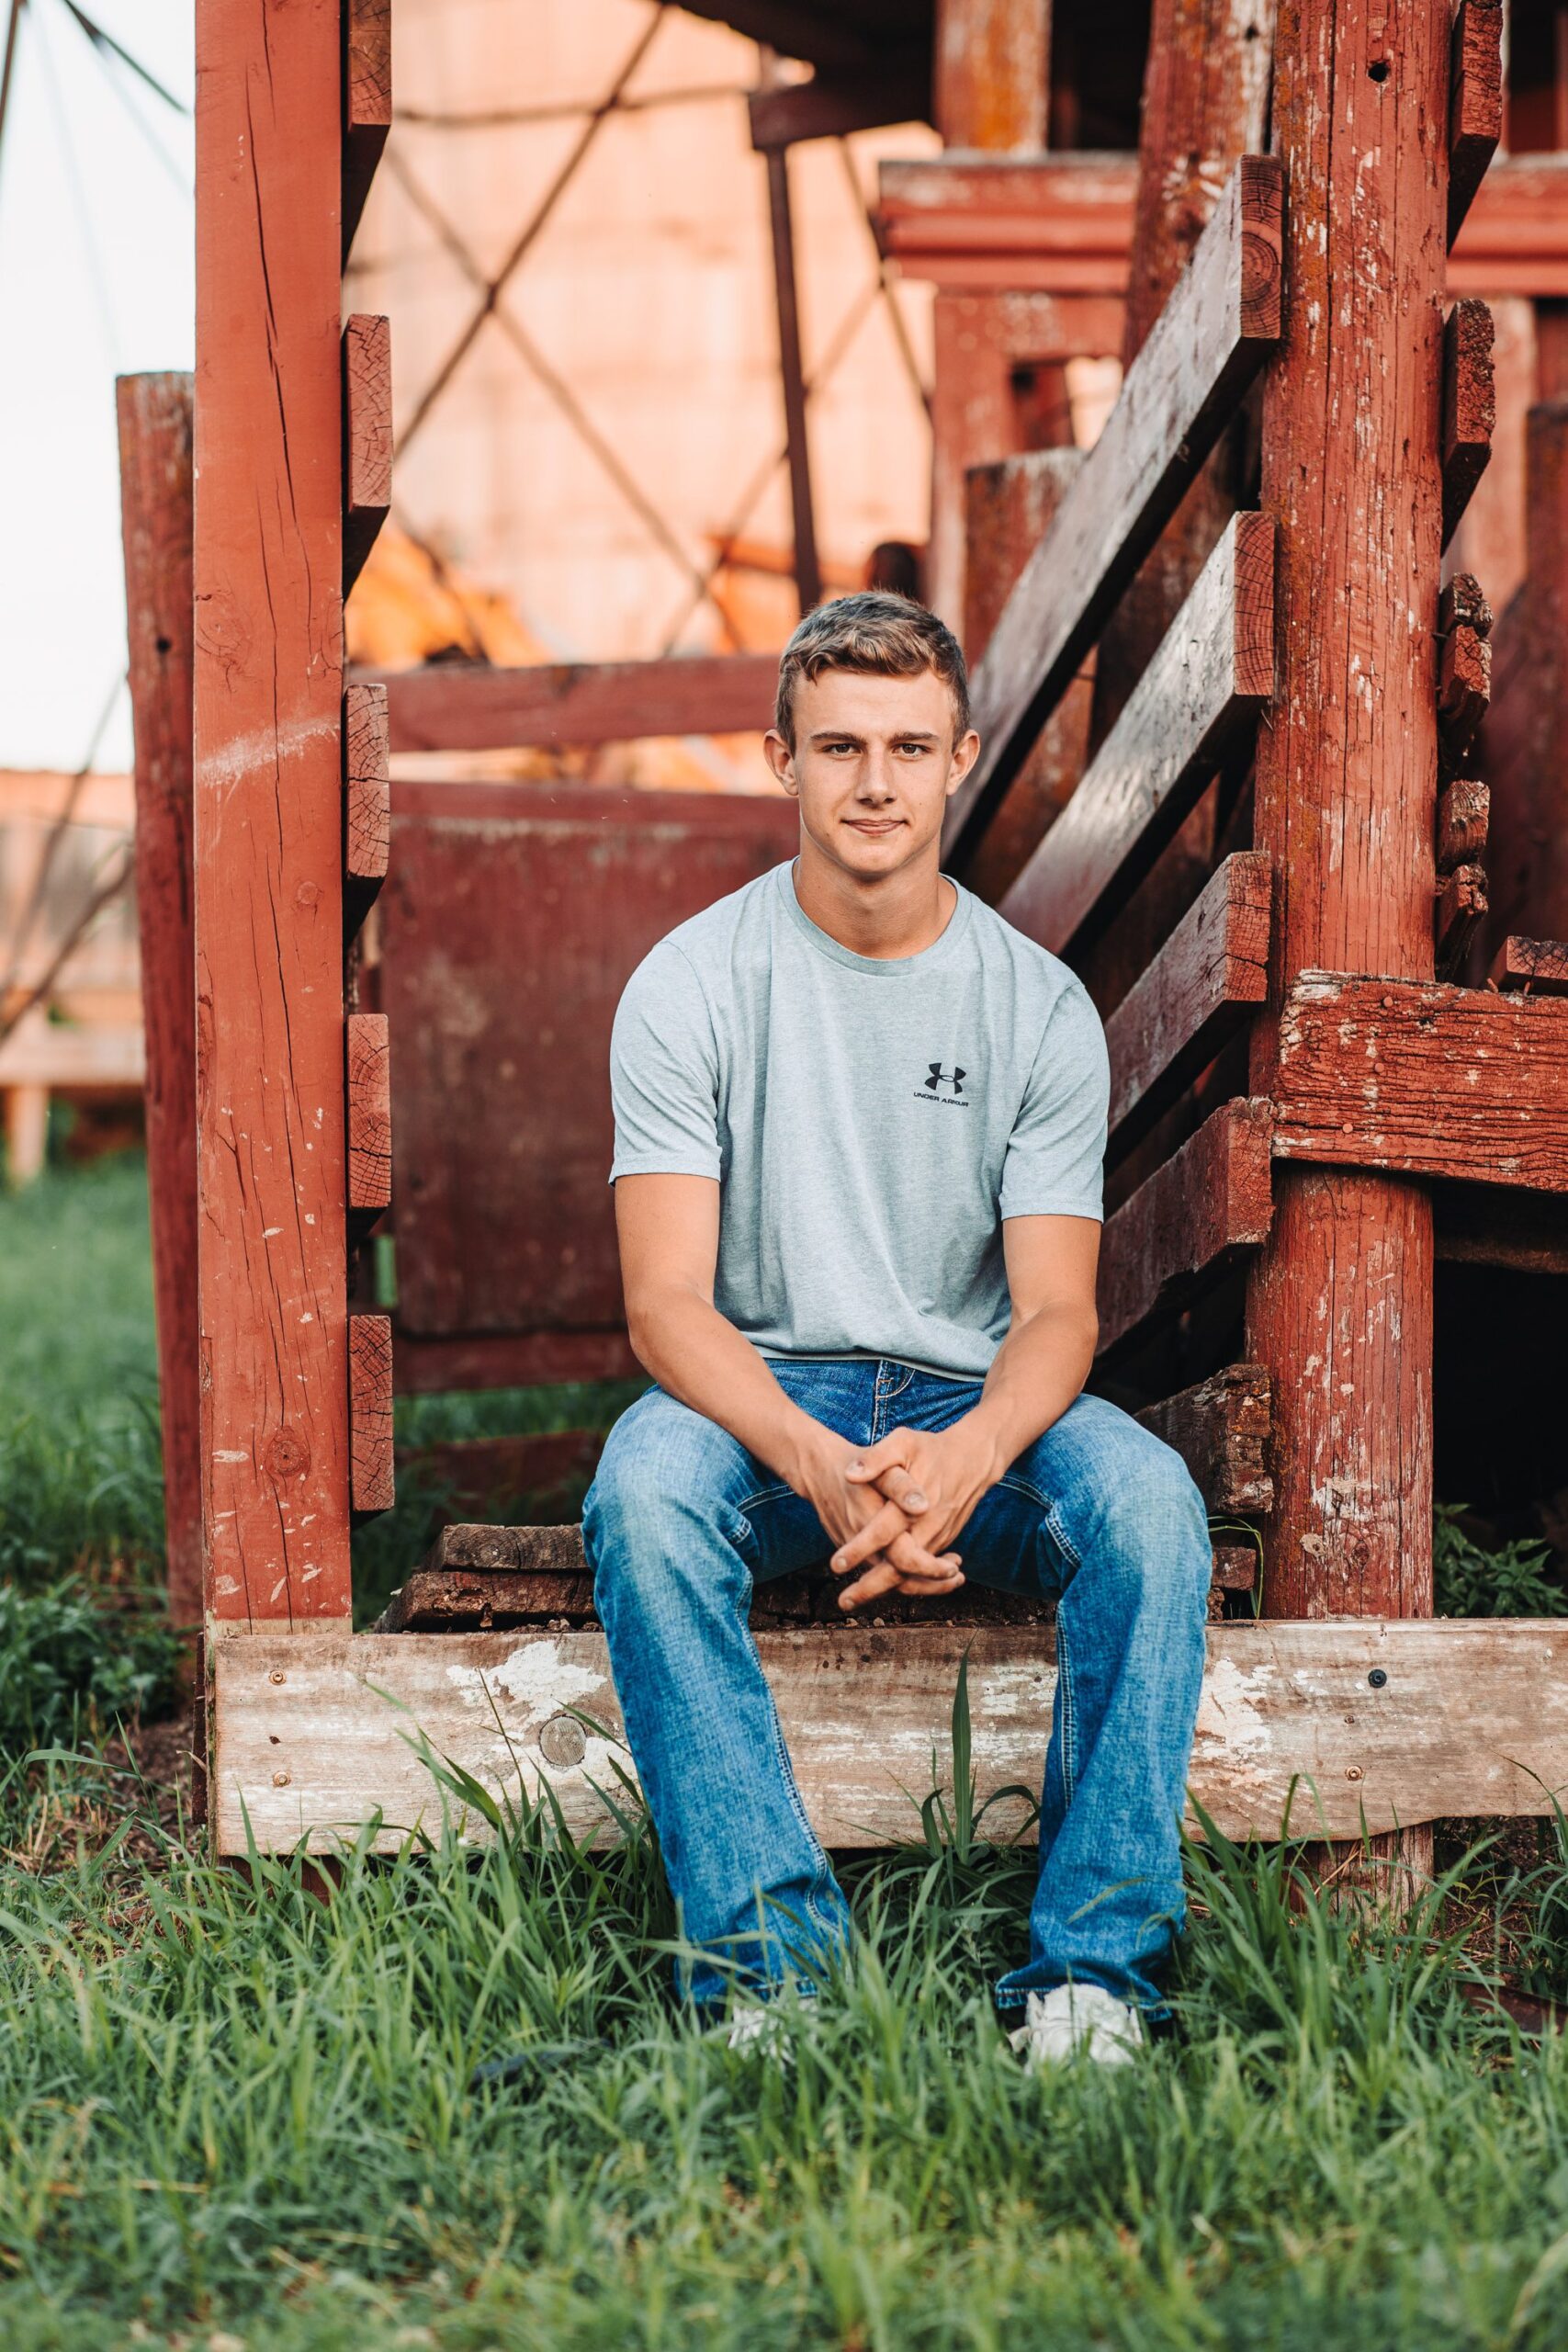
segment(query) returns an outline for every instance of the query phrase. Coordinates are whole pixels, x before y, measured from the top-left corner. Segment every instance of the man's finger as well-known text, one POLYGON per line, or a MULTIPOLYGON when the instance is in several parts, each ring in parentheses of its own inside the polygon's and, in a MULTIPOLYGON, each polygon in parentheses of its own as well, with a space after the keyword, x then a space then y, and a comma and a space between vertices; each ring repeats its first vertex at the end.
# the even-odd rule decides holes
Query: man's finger
POLYGON ((907 1532, 907 1519, 899 1506, 889 1500, 878 1512, 833 1553, 829 1564, 834 1573, 841 1575, 858 1566, 872 1555, 884 1550, 896 1535, 907 1532))
POLYGON ((940 1584, 946 1589, 961 1567, 961 1555, 951 1551, 936 1556, 918 1544, 912 1536, 905 1534, 894 1539, 886 1547, 886 1555, 893 1566, 905 1577, 921 1585, 940 1584))
POLYGON ((912 1597, 940 1598, 960 1588, 965 1580, 956 1568, 945 1569, 940 1580, 908 1575, 884 1559, 842 1590, 839 1597, 839 1608, 847 1613, 892 1590, 909 1593, 912 1597))
POLYGON ((908 1515, 918 1517, 929 1508, 929 1498, 914 1478, 912 1474, 901 1464, 896 1464, 880 1475, 874 1482, 882 1493, 908 1515))
POLYGON ((861 1449, 856 1456, 846 1465, 845 1476, 857 1483, 878 1483, 888 1469, 907 1465, 913 1432, 900 1429, 889 1432, 873 1445, 861 1449))

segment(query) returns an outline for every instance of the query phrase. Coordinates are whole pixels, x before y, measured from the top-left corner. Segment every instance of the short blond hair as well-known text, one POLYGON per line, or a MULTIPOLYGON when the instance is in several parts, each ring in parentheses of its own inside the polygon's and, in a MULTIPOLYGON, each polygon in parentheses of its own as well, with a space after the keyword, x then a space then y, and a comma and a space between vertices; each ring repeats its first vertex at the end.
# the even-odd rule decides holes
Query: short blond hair
POLYGON ((802 619, 781 655, 775 711, 775 730, 794 750, 794 702, 796 684, 829 670, 910 677, 932 671, 949 687, 954 707, 954 742, 969 731, 971 721, 966 670, 962 651, 951 631, 929 608, 897 594, 865 590, 818 605, 802 619))

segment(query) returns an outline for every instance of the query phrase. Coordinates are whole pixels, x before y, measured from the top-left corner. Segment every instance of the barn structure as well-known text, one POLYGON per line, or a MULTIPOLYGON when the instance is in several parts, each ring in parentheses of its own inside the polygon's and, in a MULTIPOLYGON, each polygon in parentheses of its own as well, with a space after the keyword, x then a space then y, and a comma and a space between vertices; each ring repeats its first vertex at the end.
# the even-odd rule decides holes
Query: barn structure
MULTIPOLYGON (((1559 707, 1566 686, 1568 157, 1556 63, 1517 50, 1511 116, 1543 152, 1493 159, 1504 126, 1503 8, 1484 0, 1153 0, 1152 9, 1035 0, 716 0, 710 10, 814 69, 758 98, 753 127, 786 199, 790 141, 931 109, 945 152, 882 175, 885 250, 939 287, 930 594, 965 628, 985 749, 952 813, 948 866, 1086 976, 1107 1019, 1114 1085, 1097 1377, 1184 1452, 1214 1517, 1216 1596, 1192 1789, 1225 1830, 1271 1838, 1286 1817, 1333 1839, 1400 1833, 1414 1862, 1434 1817, 1543 1813, 1568 1778, 1568 1635, 1553 1623, 1432 1620, 1434 1424, 1513 1446, 1521 1488, 1566 1480, 1524 1351, 1568 1264, 1568 879, 1559 707), (1530 518, 1504 614, 1458 558, 1475 539, 1500 391, 1489 294, 1517 306, 1506 427, 1530 518), (1052 372, 1086 355, 1121 358, 1121 395, 1091 449, 1063 447, 1052 372), (1077 142, 1144 47, 1137 155, 1077 142)), ((343 262, 390 121, 388 0, 197 0, 197 346, 194 407, 178 379, 130 379, 121 390, 157 1254, 175 1600, 204 1629, 211 1827, 220 1851, 400 1837, 440 1813, 432 1751, 502 1793, 548 1781, 574 1824, 594 1821, 619 1723, 575 1528, 451 1527, 371 1632, 352 1631, 349 1530, 392 1498, 392 1391, 628 1371, 608 1203, 604 1040, 624 977, 671 924, 790 851, 790 810, 759 798, 543 785, 389 785, 389 752, 728 730, 766 712, 772 663, 744 655, 570 671, 463 669, 346 678, 342 604, 389 503, 389 320, 342 312, 343 262), (398 1246, 395 1316, 373 1303, 366 1236, 390 1215, 398 1246)), ((809 1807, 830 1847, 891 1841, 908 1828, 967 1656, 980 1793, 1034 1776, 1054 1691, 1052 1628, 982 1595, 844 1623, 820 1577, 760 1598, 754 1623, 809 1807)), ((801 441, 782 235, 781 339, 793 445, 801 441)))

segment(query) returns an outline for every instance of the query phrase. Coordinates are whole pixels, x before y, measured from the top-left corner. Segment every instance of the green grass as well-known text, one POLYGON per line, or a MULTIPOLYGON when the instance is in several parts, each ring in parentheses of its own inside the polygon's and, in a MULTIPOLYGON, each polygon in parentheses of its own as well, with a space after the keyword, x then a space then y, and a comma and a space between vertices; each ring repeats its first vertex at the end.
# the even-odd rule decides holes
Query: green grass
MULTIPOLYGON (((113 1746, 73 1744, 126 1701, 143 1661, 126 1634, 162 1544, 142 1178, 127 1161, 0 1201, 0 2339, 6 2352, 97 2352, 148 2341, 199 2352, 1554 2352, 1568 2329, 1568 2046, 1555 2034, 1537 2047, 1464 1996, 1500 1966, 1543 1998, 1568 1996, 1568 1836, 1456 1858, 1443 1891, 1403 1926, 1327 1906, 1274 1855, 1194 1849, 1174 2030, 1134 2069, 1023 2078, 997 2026, 987 1984, 1021 1951, 1033 1856, 981 1843, 961 1788, 910 1814, 910 1846, 849 1871, 860 1936, 851 1965, 798 2027, 790 2068, 732 2053, 674 2005, 667 1980, 674 1923, 644 1822, 616 1849, 579 1850, 544 1818, 511 1824, 495 1848, 353 1855, 326 1905, 290 1860, 215 1869, 113 1746), (518 2088, 468 2096, 474 2062, 516 2048, 535 2054, 518 2088)), ((404 1440, 604 1420, 621 1397, 575 1390, 542 1396, 418 1401, 400 1413, 404 1440)), ((1540 1597, 1541 1562, 1521 1545, 1499 1572, 1450 1519, 1441 1571, 1467 1605, 1540 1597)), ((406 1566, 428 1498, 358 1538, 363 1578, 406 1566)))

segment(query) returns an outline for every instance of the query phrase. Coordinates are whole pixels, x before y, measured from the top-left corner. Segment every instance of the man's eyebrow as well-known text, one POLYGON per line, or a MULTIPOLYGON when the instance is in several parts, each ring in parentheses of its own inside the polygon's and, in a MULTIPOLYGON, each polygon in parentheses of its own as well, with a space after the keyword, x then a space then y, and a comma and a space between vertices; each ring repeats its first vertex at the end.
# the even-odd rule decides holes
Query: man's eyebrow
MULTIPOLYGON (((846 726, 813 729, 807 741, 813 742, 833 741, 864 741, 864 738, 846 726)), ((942 739, 938 731, 907 728, 894 730, 892 741, 939 743, 942 739)))

